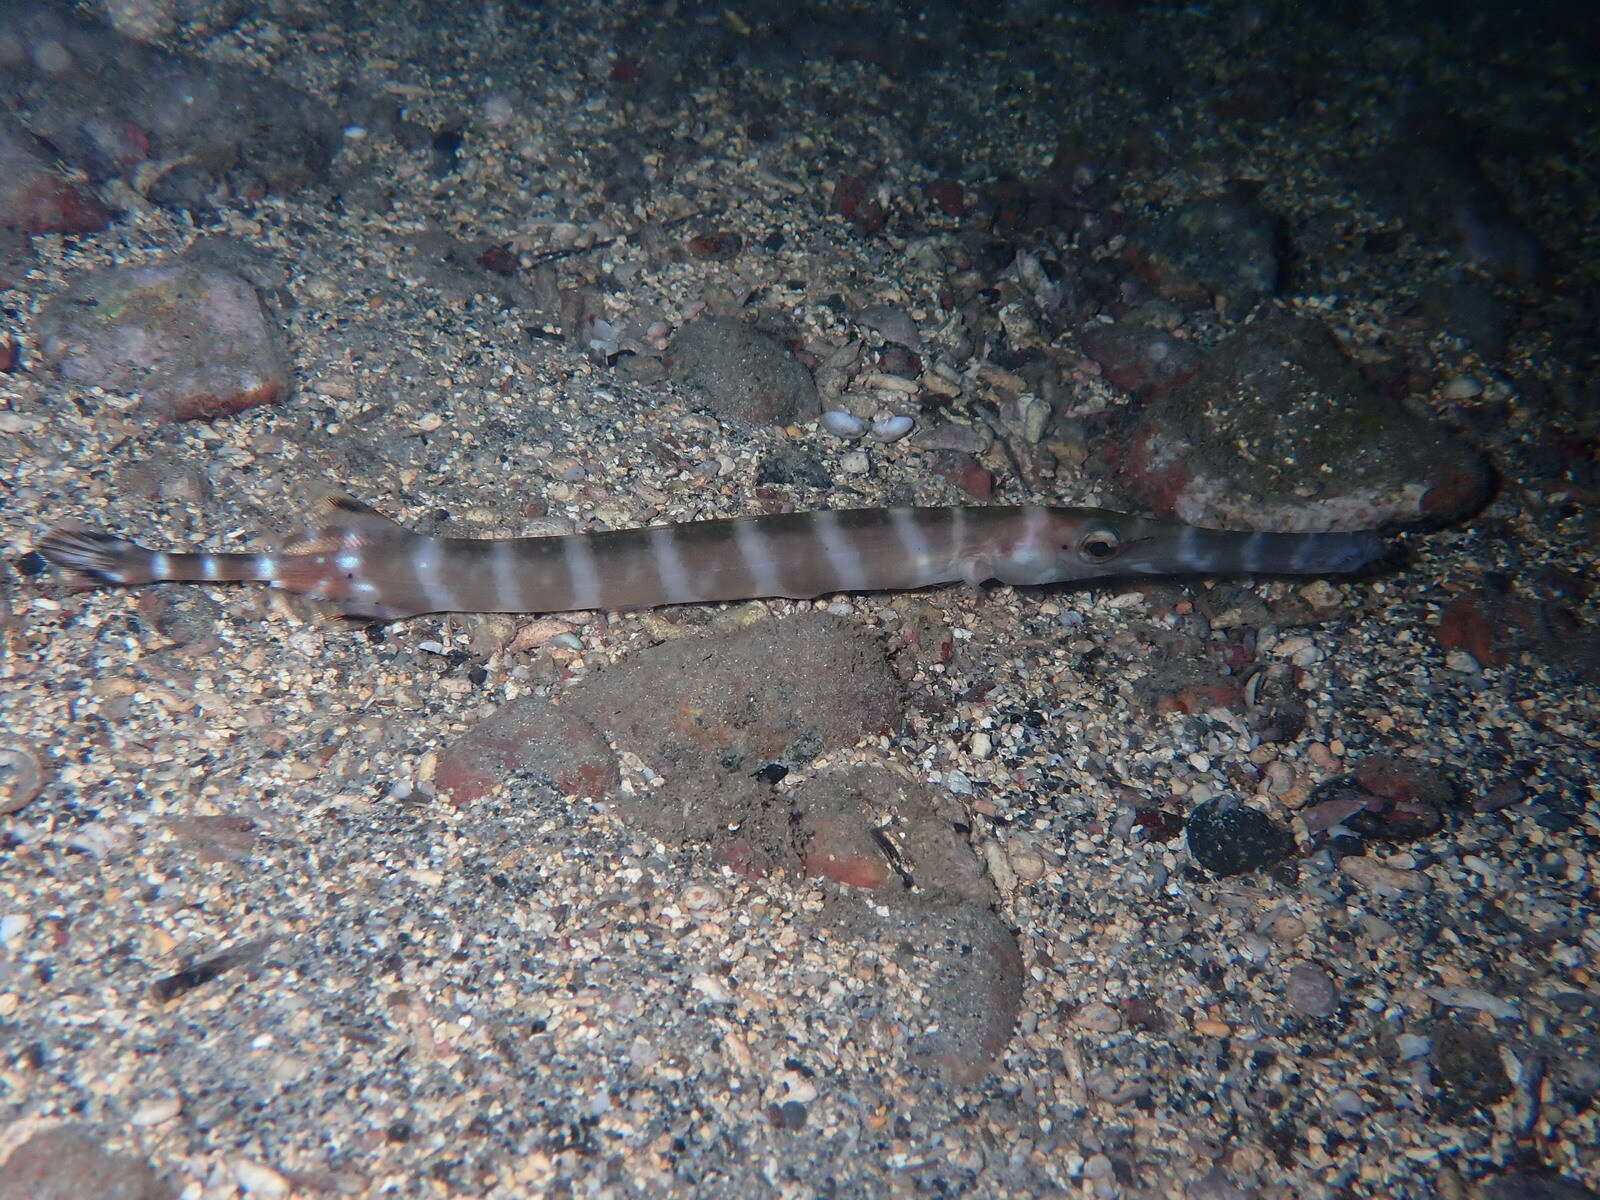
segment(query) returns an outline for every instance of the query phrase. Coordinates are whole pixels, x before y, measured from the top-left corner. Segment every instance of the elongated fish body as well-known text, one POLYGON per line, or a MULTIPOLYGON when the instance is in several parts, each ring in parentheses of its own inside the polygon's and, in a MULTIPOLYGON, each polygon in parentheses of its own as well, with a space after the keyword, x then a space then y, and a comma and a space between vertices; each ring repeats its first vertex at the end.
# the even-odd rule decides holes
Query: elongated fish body
POLYGON ((64 527, 46 535, 37 548, 46 559, 79 574, 86 585, 132 585, 158 581, 256 581, 330 602, 352 617, 387 619, 444 611, 533 613, 593 609, 622 609, 771 597, 810 598, 832 593, 911 589, 958 581, 1039 585, 1127 575, 1250 573, 1335 574, 1361 570, 1384 554, 1384 541, 1371 532, 1279 533, 1211 530, 1097 509, 1004 506, 844 510, 713 520, 598 533, 511 539, 432 538, 414 534, 354 500, 332 496, 327 523, 300 536, 276 554, 157 552, 103 532, 64 527))

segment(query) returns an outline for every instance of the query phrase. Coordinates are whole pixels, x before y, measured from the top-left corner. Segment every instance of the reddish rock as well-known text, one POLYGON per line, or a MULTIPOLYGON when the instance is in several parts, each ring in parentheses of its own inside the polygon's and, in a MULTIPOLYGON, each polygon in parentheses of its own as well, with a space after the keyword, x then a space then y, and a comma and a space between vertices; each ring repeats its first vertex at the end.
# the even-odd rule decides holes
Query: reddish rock
POLYGON ((691 257, 705 261, 726 261, 737 257, 743 246, 743 240, 738 233, 730 231, 717 231, 699 234, 689 239, 688 250, 691 257))
POLYGON ((1135 809, 1133 824, 1144 832, 1151 841, 1168 842, 1184 830, 1184 818, 1177 813, 1161 809, 1145 807, 1135 809))
POLYGON ((109 223, 109 215, 97 200, 81 191, 54 170, 47 156, 28 132, 14 121, 0 114, 0 225, 33 233, 84 233, 104 229, 109 223))
POLYGON ((792 795, 793 817, 807 872, 851 886, 899 891, 910 881, 923 893, 939 892, 989 905, 998 897, 970 843, 954 829, 965 816, 960 810, 942 811, 939 800, 921 786, 879 765, 825 771, 806 780, 792 795), (881 831, 876 822, 887 818, 881 831))
POLYGON ((885 222, 885 211, 871 196, 866 182, 860 177, 846 174, 841 176, 835 185, 832 198, 832 210, 851 222, 863 233, 874 234, 881 230, 885 222))
POLYGON ((935 472, 969 496, 983 503, 989 502, 993 496, 994 477, 991 472, 980 466, 977 460, 970 454, 952 451, 941 451, 936 453, 933 465, 935 472))
POLYGON ((69 382, 143 394, 146 409, 163 419, 207 419, 279 400, 289 388, 288 360, 253 288, 241 278, 216 267, 180 260, 144 266, 104 270, 80 277, 42 308, 35 324, 44 360, 69 382))
POLYGON ((965 214, 966 206, 964 189, 959 182, 947 179, 939 179, 931 182, 925 187, 929 201, 939 212, 948 217, 959 218, 965 214))
POLYGON ((518 256, 510 246, 503 244, 495 244, 484 248, 479 255, 479 263, 486 270, 494 274, 504 276, 514 276, 520 268, 518 256))
POLYGON ((1522 652, 1534 656, 1559 677, 1587 682, 1600 681, 1600 632, 1582 620, 1577 611, 1558 600, 1538 600, 1505 592, 1486 589, 1454 599, 1443 611, 1435 633, 1443 650, 1465 650, 1481 667, 1506 667, 1522 652))
POLYGON ((1403 841, 1431 835, 1444 826, 1444 810, 1455 805, 1455 790, 1441 774, 1411 761, 1387 755, 1376 755, 1361 761, 1353 775, 1319 785, 1301 816, 1308 829, 1317 834, 1340 824, 1364 838, 1403 841))
POLYGON ((1078 336, 1084 350, 1100 367, 1105 376, 1114 386, 1137 397, 1147 398, 1188 379, 1200 366, 1202 355, 1192 343, 1183 341, 1160 329, 1132 322, 1121 322, 1113 325, 1095 324, 1086 326, 1078 336))
POLYGON ((1437 639, 1444 650, 1464 650, 1482 667, 1499 667, 1509 661, 1514 633, 1532 625, 1531 615, 1522 611, 1508 612, 1503 599, 1486 594, 1475 594, 1457 598, 1444 608, 1436 629, 1437 639))
POLYGON ((135 1157, 108 1153, 83 1127, 63 1124, 40 1129, 14 1148, 0 1165, 0 1200, 171 1200, 175 1193, 147 1163, 135 1157))
POLYGON ((1443 472, 1429 482, 1419 504, 1420 515, 1424 524, 1442 524, 1471 511, 1483 502, 1489 486, 1480 463, 1471 463, 1443 472))
POLYGON ((746 837, 738 836, 725 841, 717 852, 717 861, 728 868, 735 874, 748 879, 762 878, 770 874, 775 866, 772 857, 746 837))
POLYGON ((435 774, 435 785, 457 805, 473 802, 516 773, 527 773, 558 792, 600 799, 620 783, 616 758, 599 733, 577 712, 532 699, 508 704, 488 720, 473 728, 441 754, 435 774))
POLYGON ((838 883, 871 890, 882 887, 894 877, 891 867, 882 850, 873 839, 870 827, 856 814, 837 812, 820 812, 803 818, 803 864, 808 875, 826 878, 838 883))
POLYGON ((1243 687, 1234 679, 1220 679, 1213 683, 1196 683, 1186 685, 1172 692, 1155 697, 1153 705, 1155 711, 1163 713, 1176 711, 1186 714, 1202 713, 1214 707, 1242 711, 1244 707, 1243 687))
POLYGON ((9 374, 15 372, 19 369, 21 361, 20 348, 15 338, 0 338, 0 372, 9 374))
POLYGON ((1391 801, 1420 799, 1439 804, 1449 804, 1453 800, 1454 790, 1448 781, 1438 772, 1413 761, 1388 755, 1375 755, 1362 760, 1355 769, 1354 778, 1357 785, 1370 794, 1391 801))
POLYGON ((1342 795, 1310 805, 1300 811, 1299 816, 1310 833, 1320 833, 1344 822, 1367 808, 1371 797, 1358 793, 1342 795))

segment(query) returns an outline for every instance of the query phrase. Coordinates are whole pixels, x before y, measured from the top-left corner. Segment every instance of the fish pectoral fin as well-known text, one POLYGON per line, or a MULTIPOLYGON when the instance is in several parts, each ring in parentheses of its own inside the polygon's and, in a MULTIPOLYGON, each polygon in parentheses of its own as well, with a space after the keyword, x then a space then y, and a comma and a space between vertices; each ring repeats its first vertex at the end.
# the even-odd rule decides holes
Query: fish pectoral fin
POLYGON ((962 581, 969 586, 976 588, 996 577, 996 564, 988 555, 971 555, 960 560, 958 564, 962 581))
POLYGON ((410 538, 414 535, 396 522, 362 502, 341 492, 331 492, 321 497, 320 506, 327 510, 327 519, 322 523, 309 526, 296 534, 283 545, 283 553, 291 555, 316 554, 410 538))

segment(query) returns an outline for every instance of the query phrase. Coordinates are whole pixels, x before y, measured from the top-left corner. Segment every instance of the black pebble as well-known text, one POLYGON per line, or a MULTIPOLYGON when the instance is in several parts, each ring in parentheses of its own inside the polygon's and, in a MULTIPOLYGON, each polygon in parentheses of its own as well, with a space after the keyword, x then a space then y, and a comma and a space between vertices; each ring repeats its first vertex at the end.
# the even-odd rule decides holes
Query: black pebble
POLYGON ((1236 797, 1225 796, 1203 803, 1191 813, 1187 825, 1187 840, 1191 854, 1203 868, 1215 875, 1228 876, 1260 870, 1291 855, 1295 849, 1294 839, 1285 827, 1259 811, 1246 807, 1236 797))

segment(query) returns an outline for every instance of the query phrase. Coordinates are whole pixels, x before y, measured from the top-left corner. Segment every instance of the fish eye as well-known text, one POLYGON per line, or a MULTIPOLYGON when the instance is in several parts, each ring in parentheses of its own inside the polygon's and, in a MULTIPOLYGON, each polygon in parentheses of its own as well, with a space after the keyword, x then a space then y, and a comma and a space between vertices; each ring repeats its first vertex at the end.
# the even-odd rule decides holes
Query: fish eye
POLYGON ((1078 544, 1078 554, 1089 562, 1102 563, 1114 558, 1120 548, 1120 541, 1115 533, 1108 529, 1097 529, 1086 534, 1078 544))

